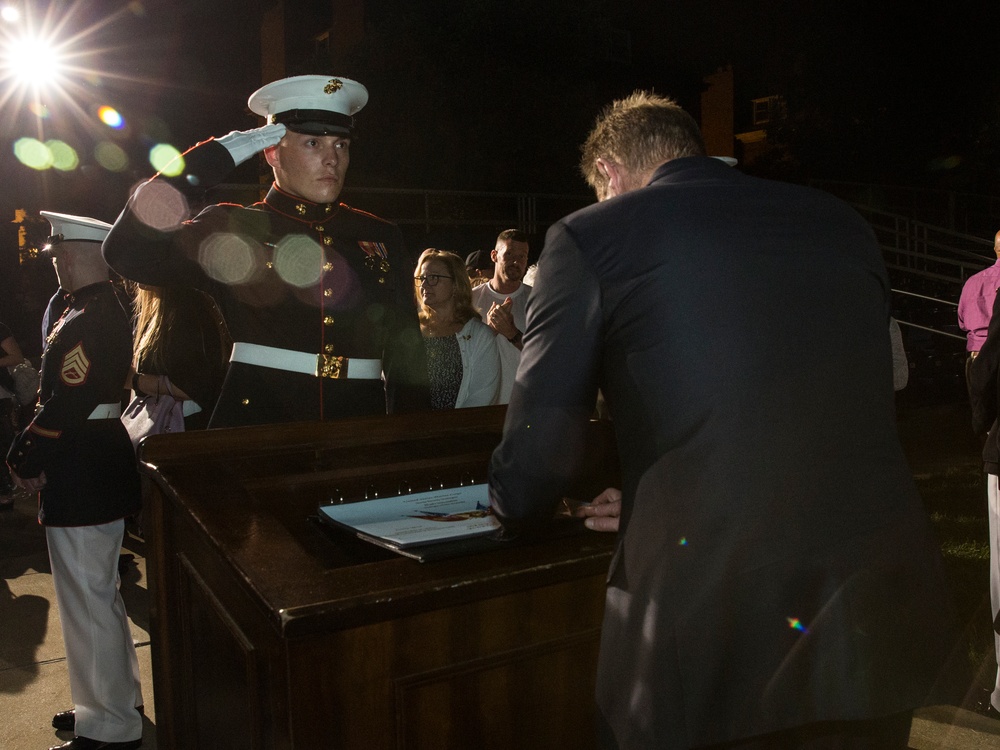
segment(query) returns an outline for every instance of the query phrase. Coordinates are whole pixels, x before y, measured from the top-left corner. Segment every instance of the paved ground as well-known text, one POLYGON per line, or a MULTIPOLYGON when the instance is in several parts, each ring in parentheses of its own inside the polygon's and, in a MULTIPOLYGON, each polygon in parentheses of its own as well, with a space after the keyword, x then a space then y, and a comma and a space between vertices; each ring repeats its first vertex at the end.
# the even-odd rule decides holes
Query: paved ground
MULTIPOLYGON (((3 630, 0 647, 0 750, 38 750, 72 739, 72 733, 54 731, 50 724, 53 712, 72 707, 65 664, 65 653, 52 584, 43 530, 35 519, 34 499, 19 494, 13 512, 0 513, 0 626, 3 630)), ((146 710, 143 747, 155 749, 155 708, 152 689, 148 625, 148 594, 146 585, 144 549, 141 541, 130 535, 123 551, 136 557, 122 579, 122 592, 130 618, 140 664, 146 710)))
MULTIPOLYGON (((0 677, 0 750, 39 750, 72 738, 69 733, 55 733, 49 724, 53 713, 71 706, 64 657, 64 649, 52 587, 43 532, 34 519, 34 500, 20 495, 13 512, 0 513, 0 677)), ((965 429, 969 419, 962 406, 945 406, 902 409, 899 429, 915 472, 933 472, 958 464, 966 465, 977 463, 979 447, 975 438, 965 429)), ((915 750, 996 750, 1000 745, 1000 722, 959 707, 937 706, 920 711, 914 721, 909 746, 915 750)), ((138 649, 146 708, 143 748, 156 750, 155 707, 151 678, 144 549, 141 541, 131 535, 125 542, 125 552, 135 555, 135 563, 123 577, 122 589, 138 649)))

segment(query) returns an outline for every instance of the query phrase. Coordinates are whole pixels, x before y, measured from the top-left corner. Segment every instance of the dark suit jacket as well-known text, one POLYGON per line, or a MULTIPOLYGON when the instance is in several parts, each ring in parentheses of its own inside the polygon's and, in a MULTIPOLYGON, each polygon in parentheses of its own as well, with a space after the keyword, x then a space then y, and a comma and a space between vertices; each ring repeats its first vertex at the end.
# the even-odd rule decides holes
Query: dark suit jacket
POLYGON ((684 158, 662 165, 647 187, 577 212, 550 228, 529 302, 524 347, 501 444, 492 458, 490 485, 495 511, 511 530, 546 522, 574 470, 582 428, 601 387, 614 420, 623 472, 624 500, 619 545, 610 573, 597 688, 599 708, 621 748, 683 748, 747 737, 819 720, 859 719, 901 711, 922 704, 937 674, 950 625, 938 550, 897 439, 888 326, 889 287, 876 242, 867 224, 846 205, 819 191, 748 177, 710 158, 684 158))

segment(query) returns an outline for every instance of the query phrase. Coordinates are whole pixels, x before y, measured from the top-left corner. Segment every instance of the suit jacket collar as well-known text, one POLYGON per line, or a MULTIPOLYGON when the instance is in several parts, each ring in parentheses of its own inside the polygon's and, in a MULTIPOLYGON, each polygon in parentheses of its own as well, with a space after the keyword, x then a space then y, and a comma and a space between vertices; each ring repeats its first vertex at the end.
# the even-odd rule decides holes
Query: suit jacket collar
POLYGON ((664 163, 656 169, 648 185, 690 181, 708 179, 727 179, 742 174, 718 159, 705 156, 693 156, 674 159, 664 163))

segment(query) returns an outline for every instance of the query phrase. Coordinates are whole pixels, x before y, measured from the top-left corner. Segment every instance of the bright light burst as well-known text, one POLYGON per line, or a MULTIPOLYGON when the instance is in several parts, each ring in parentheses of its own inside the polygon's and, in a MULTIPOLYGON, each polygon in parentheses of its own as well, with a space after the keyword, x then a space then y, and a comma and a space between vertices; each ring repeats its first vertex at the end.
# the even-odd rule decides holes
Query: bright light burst
POLYGON ((28 11, 18 22, 0 23, 0 111, 5 121, 2 126, 17 122, 18 114, 28 111, 34 114, 39 125, 45 117, 62 130, 72 130, 74 123, 93 132, 101 124, 116 129, 124 129, 125 119, 105 101, 94 101, 95 93, 99 93, 109 79, 137 80, 129 76, 113 73, 108 66, 108 57, 128 47, 129 43, 107 45, 117 22, 125 16, 137 14, 135 2, 128 4, 95 22, 81 22, 89 12, 87 3, 76 0, 68 5, 50 4, 43 18, 36 18, 28 11), (100 121, 95 121, 95 111, 100 121))
POLYGON ((175 148, 166 144, 170 130, 159 120, 129 122, 110 102, 119 83, 144 88, 170 86, 170 82, 144 79, 122 71, 130 68, 131 55, 142 53, 129 29, 128 18, 145 16, 144 4, 136 0, 122 4, 108 14, 95 20, 92 3, 87 0, 70 0, 66 3, 44 4, 47 10, 33 14, 31 6, 8 6, 23 11, 19 16, 7 16, 6 4, 0 5, 0 132, 10 133, 8 142, 21 164, 35 170, 73 171, 80 168, 81 156, 77 149, 107 171, 120 173, 131 167, 129 156, 119 143, 130 139, 132 128, 142 127, 142 139, 156 144, 148 158, 155 169, 169 175, 183 173, 184 159, 175 148))
POLYGON ((30 35, 10 40, 3 50, 2 63, 5 72, 17 82, 36 91, 45 89, 50 85, 59 84, 62 78, 63 66, 62 55, 59 49, 47 39, 37 36, 30 35))

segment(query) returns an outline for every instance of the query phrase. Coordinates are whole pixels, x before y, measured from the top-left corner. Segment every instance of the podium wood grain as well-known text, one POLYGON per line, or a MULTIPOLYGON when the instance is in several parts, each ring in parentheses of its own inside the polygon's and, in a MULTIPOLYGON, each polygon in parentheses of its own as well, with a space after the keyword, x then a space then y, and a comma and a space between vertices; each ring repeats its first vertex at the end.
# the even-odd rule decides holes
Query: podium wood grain
MULTIPOLYGON (((594 746, 594 677, 604 597, 604 580, 613 547, 613 536, 586 532, 423 565, 342 533, 328 533, 310 519, 320 503, 472 481, 485 481, 489 457, 502 435, 503 406, 445 412, 207 431, 150 438, 141 446, 151 598, 151 630, 158 745, 165 748, 585 748, 594 746)), ((618 480, 617 458, 609 424, 593 422, 584 474, 572 494, 585 500, 618 480)))

